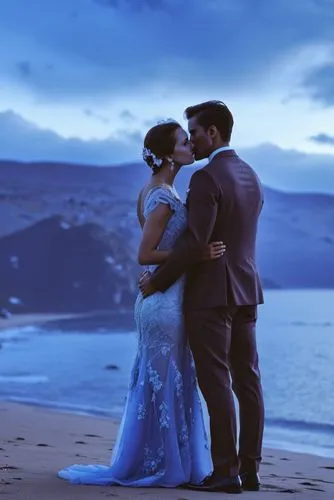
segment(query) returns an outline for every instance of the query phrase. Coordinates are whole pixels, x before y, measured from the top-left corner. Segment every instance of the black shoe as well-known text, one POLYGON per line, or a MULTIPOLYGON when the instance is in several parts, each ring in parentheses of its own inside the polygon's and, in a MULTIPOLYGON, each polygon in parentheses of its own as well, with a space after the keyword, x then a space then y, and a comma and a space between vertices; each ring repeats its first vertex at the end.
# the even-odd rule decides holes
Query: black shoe
POLYGON ((259 474, 254 472, 252 473, 243 472, 245 473, 240 473, 241 483, 242 481, 242 487, 244 490, 251 491, 259 491, 260 489, 260 479, 259 474))
POLYGON ((193 490, 211 492, 224 492, 234 494, 242 493, 242 485, 239 476, 230 476, 232 477, 225 476, 221 476, 214 474, 205 478, 203 482, 199 484, 188 484, 186 488, 193 490))

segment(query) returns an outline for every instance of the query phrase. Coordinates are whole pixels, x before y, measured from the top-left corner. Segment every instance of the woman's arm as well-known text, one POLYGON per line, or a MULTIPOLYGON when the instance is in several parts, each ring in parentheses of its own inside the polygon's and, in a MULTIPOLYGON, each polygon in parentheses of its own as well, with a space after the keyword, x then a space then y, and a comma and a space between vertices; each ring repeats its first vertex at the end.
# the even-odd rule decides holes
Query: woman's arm
POLYGON ((168 204, 160 203, 155 210, 149 214, 144 224, 143 229, 142 237, 139 248, 138 259, 139 264, 144 265, 151 265, 164 263, 170 255, 170 250, 157 250, 157 247, 163 235, 169 220, 173 213, 168 204))
MULTIPOLYGON (((167 260, 170 255, 172 250, 157 250, 157 247, 163 235, 169 220, 173 213, 169 205, 160 203, 155 210, 150 213, 146 221, 144 222, 141 242, 139 247, 138 260, 139 264, 144 265, 149 265, 162 264, 167 260)), ((213 260, 222 256, 226 248, 223 242, 214 242, 207 244, 203 244, 202 248, 198 248, 198 261, 207 260, 213 260)))

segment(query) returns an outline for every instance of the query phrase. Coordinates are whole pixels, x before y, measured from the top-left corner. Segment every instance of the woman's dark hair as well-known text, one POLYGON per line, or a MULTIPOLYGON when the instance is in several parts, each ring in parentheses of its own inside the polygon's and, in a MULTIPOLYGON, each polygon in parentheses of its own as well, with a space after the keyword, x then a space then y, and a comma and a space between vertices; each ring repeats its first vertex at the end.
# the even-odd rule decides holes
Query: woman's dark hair
POLYGON ((210 126, 215 126, 219 132, 223 141, 226 142, 230 142, 234 122, 232 113, 223 101, 212 100, 200 104, 188 107, 184 112, 185 116, 188 120, 196 116, 197 122, 201 126, 207 131, 210 126))
MULTIPOLYGON (((169 121, 169 122, 157 124, 148 131, 144 140, 144 148, 150 151, 153 155, 159 159, 163 159, 164 157, 172 154, 176 143, 175 131, 182 126, 177 121, 169 121)), ((154 165, 154 157, 147 154, 144 159, 155 175, 159 170, 159 166, 154 165)))

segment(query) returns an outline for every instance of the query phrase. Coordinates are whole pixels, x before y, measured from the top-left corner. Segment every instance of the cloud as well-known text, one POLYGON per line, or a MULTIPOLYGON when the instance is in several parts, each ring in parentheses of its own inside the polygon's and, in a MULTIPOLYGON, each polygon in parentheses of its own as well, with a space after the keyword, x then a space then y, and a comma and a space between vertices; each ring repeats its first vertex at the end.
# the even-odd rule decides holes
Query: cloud
POLYGON ((320 133, 320 134, 313 136, 309 137, 309 140, 319 144, 325 144, 329 145, 334 146, 334 137, 324 133, 320 133))
POLYGON ((19 73, 22 78, 27 78, 31 76, 32 74, 32 69, 31 65, 29 61, 21 61, 17 63, 17 68, 19 73))
POLYGON ((0 23, 0 76, 15 80, 46 99, 70 100, 90 97, 103 100, 107 96, 116 97, 131 91, 166 85, 176 93, 178 88, 210 89, 224 94, 229 90, 255 89, 268 73, 277 71, 277 63, 287 54, 293 53, 305 45, 334 42, 334 10, 330 2, 323 0, 282 0, 273 3, 262 0, 145 0, 49 0, 45 10, 45 0, 34 0, 27 10, 25 0, 12 0, 2 5, 0 23), (17 12, 25 12, 24 16, 18 16, 17 12))
POLYGON ((90 109, 89 108, 85 108, 83 112, 84 112, 84 115, 90 118, 94 119, 103 124, 106 125, 110 124, 110 119, 106 117, 96 113, 90 109))
POLYGON ((12 111, 0 112, 0 145, 1 159, 6 159, 26 161, 37 161, 44 160, 70 162, 80 164, 107 165, 139 159, 143 140, 141 133, 137 132, 129 134, 125 131, 118 131, 117 136, 111 137, 105 140, 83 140, 76 138, 65 139, 52 131, 40 129, 34 124, 24 119, 12 111))
POLYGON ((240 151, 240 156, 250 163, 258 173, 263 183, 268 186, 285 191, 296 192, 323 192, 334 193, 334 155, 327 154, 309 154, 294 150, 286 150, 278 147, 272 144, 264 144, 253 148, 247 148, 240 151))
POLYGON ((141 10, 147 8, 151 10, 164 10, 168 11, 171 6, 179 2, 176 0, 92 0, 97 4, 104 7, 119 8, 123 6, 129 7, 134 10, 141 10))
POLYGON ((125 109, 120 113, 120 118, 125 122, 129 123, 135 121, 136 119, 136 118, 129 110, 125 109))
MULTIPOLYGON (((137 131, 129 133, 125 130, 118 130, 117 134, 105 140, 83 140, 76 138, 66 139, 49 130, 44 130, 11 111, 0 113, 0 145, 1 159, 6 159, 26 161, 35 161, 44 160, 96 165, 113 165, 128 162, 141 162, 141 151, 143 140, 141 132, 137 131)), ((313 191, 334 193, 334 155, 325 155, 307 154, 292 150, 285 150, 271 144, 265 144, 255 147, 242 149, 237 153, 254 167, 265 185, 286 191, 313 191)))
POLYGON ((312 99, 319 102, 324 105, 329 107, 334 106, 334 64, 330 63, 322 66, 314 70, 305 80, 303 84, 305 88, 309 93, 312 99))

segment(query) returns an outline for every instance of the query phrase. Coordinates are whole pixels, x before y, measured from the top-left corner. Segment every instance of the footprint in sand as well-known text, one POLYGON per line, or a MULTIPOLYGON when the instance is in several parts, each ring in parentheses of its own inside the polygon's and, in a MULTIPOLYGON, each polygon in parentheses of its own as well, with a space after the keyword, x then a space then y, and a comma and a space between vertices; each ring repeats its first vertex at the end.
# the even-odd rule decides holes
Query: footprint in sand
POLYGON ((102 438, 103 436, 92 434, 86 434, 83 436, 87 437, 96 438, 102 438))
POLYGON ((263 484, 263 488, 267 489, 270 491, 275 491, 279 493, 283 493, 292 494, 297 493, 302 491, 298 489, 288 488, 284 488, 274 485, 263 484))
POLYGON ((283 457, 284 458, 280 458, 281 461, 291 461, 291 459, 283 457))
POLYGON ((40 443, 35 446, 39 447, 52 447, 49 445, 44 443, 40 443))
POLYGON ((12 483, 8 481, 4 480, 6 479, 0 478, 0 485, 11 485, 12 483))
POLYGON ((3 466, 2 467, 1 465, 0 470, 19 470, 19 468, 15 466, 5 465, 3 466))
POLYGON ((262 465, 272 466, 276 465, 273 463, 264 461, 263 463, 262 461, 262 465))
POLYGON ((320 469, 333 470, 334 470, 334 466, 321 466, 320 469))
POLYGON ((25 441, 25 438, 21 437, 16 437, 16 439, 15 437, 16 441, 25 441))
POLYGON ((75 444, 86 445, 87 443, 83 441, 75 441, 75 444))

